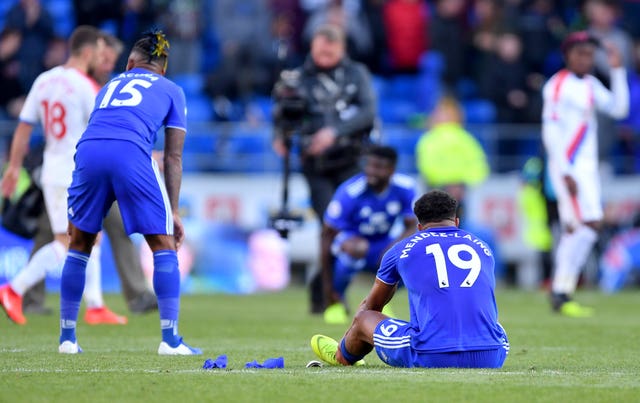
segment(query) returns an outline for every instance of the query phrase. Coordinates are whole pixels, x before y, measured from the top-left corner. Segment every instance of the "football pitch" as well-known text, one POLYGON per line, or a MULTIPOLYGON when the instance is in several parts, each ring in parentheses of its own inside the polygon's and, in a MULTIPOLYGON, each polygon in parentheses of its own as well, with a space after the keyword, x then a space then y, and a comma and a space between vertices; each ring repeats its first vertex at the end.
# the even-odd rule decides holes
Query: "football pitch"
MULTIPOLYGON (((135 402, 139 401, 218 402, 416 402, 421 401, 552 402, 621 402, 640 401, 640 293, 637 289, 610 296, 593 291, 578 292, 579 301, 596 308, 596 316, 588 319, 569 319, 550 313, 545 293, 498 288, 497 295, 501 322, 509 335, 511 350, 504 367, 498 370, 452 369, 398 369, 387 367, 372 353, 367 358, 367 367, 343 367, 304 368, 307 362, 315 358, 309 346, 309 338, 317 332, 339 338, 347 327, 324 324, 321 317, 308 315, 307 292, 297 285, 282 292, 240 296, 219 294, 183 296, 180 331, 188 343, 203 349, 203 356, 175 357, 158 356, 159 326, 156 313, 140 316, 129 315, 129 325, 92 327, 80 322, 77 335, 85 353, 75 356, 57 354, 58 316, 28 316, 29 323, 22 327, 12 324, 4 315, 0 319, 0 402, 135 402), (284 357, 285 369, 245 369, 245 363, 255 360, 259 362, 280 356, 284 357), (202 370, 203 361, 224 354, 228 357, 227 369, 202 370)), ((396 316, 407 317, 406 293, 400 291, 392 303, 396 316)), ((366 284, 357 283, 348 292, 354 307, 368 290, 366 284)), ((120 295, 107 295, 107 303, 118 312, 126 312, 120 295)), ((49 295, 47 305, 57 309, 57 295, 49 295)))

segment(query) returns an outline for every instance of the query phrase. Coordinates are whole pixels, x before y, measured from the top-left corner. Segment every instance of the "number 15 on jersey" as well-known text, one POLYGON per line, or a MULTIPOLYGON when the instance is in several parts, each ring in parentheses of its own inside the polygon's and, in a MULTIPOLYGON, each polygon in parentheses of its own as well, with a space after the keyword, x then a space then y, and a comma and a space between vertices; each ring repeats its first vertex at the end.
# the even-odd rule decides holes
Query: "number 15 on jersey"
POLYGON ((108 106, 120 107, 118 106, 137 106, 142 102, 143 96, 139 88, 148 88, 152 86, 152 83, 146 80, 140 79, 133 79, 119 89, 118 88, 122 82, 122 80, 116 80, 112 81, 108 84, 107 89, 103 98, 99 105, 99 108, 105 108, 108 106))

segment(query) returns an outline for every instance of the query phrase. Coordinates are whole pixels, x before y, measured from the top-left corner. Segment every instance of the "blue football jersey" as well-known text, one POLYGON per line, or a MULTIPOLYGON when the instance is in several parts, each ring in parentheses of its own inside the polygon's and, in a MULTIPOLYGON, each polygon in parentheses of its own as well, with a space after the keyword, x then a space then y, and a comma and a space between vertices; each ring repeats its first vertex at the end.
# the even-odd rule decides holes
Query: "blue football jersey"
POLYGON ((179 86, 162 76, 145 69, 135 68, 115 77, 106 84, 97 95, 95 106, 90 118, 88 126, 79 142, 92 139, 115 139, 131 141, 137 144, 150 155, 157 137, 158 130, 163 126, 181 129, 186 131, 186 104, 184 92, 179 86))
POLYGON ((412 203, 415 197, 415 181, 406 175, 396 174, 392 176, 389 187, 381 194, 377 194, 368 187, 366 176, 361 173, 349 179, 339 186, 324 214, 324 222, 339 231, 356 233, 371 240, 375 240, 388 237, 394 223, 399 217, 413 216, 412 203))
POLYGON ((377 274, 378 279, 387 284, 397 284, 401 279, 407 290, 410 309, 410 323, 415 332, 412 336, 412 348, 422 352, 437 352, 486 350, 502 346, 505 334, 497 319, 498 314, 495 297, 494 257, 487 244, 473 235, 455 227, 442 227, 420 231, 394 245, 384 256, 377 274))

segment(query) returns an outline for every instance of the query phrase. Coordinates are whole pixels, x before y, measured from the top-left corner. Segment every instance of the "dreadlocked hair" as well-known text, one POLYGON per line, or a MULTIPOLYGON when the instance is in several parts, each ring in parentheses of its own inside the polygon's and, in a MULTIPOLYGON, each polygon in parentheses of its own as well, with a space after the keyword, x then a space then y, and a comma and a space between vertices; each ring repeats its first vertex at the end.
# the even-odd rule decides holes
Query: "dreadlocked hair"
POLYGON ((144 33, 142 38, 137 41, 133 46, 133 50, 138 52, 147 57, 147 62, 150 63, 157 61, 164 64, 165 68, 168 60, 170 45, 162 30, 154 29, 144 33))

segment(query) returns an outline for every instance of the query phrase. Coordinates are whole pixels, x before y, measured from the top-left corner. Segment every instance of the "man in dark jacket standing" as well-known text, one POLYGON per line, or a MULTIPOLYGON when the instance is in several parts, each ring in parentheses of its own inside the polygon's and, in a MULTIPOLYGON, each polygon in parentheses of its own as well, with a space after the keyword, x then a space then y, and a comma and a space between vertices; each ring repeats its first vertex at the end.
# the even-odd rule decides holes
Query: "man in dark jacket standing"
MULTIPOLYGON (((373 128, 376 111, 376 100, 370 81, 370 75, 365 66, 349 59, 346 55, 345 33, 341 28, 334 25, 323 25, 316 30, 312 39, 310 55, 302 66, 294 71, 299 85, 298 92, 304 99, 304 109, 299 127, 294 132, 299 135, 302 169, 310 190, 312 207, 320 220, 337 187, 345 180, 359 171, 359 158, 373 128)), ((311 312, 321 313, 325 310, 319 272, 311 281, 311 312)), ((275 151, 280 155, 285 155, 287 144, 285 136, 290 135, 276 125, 276 133, 273 145, 275 151)))

